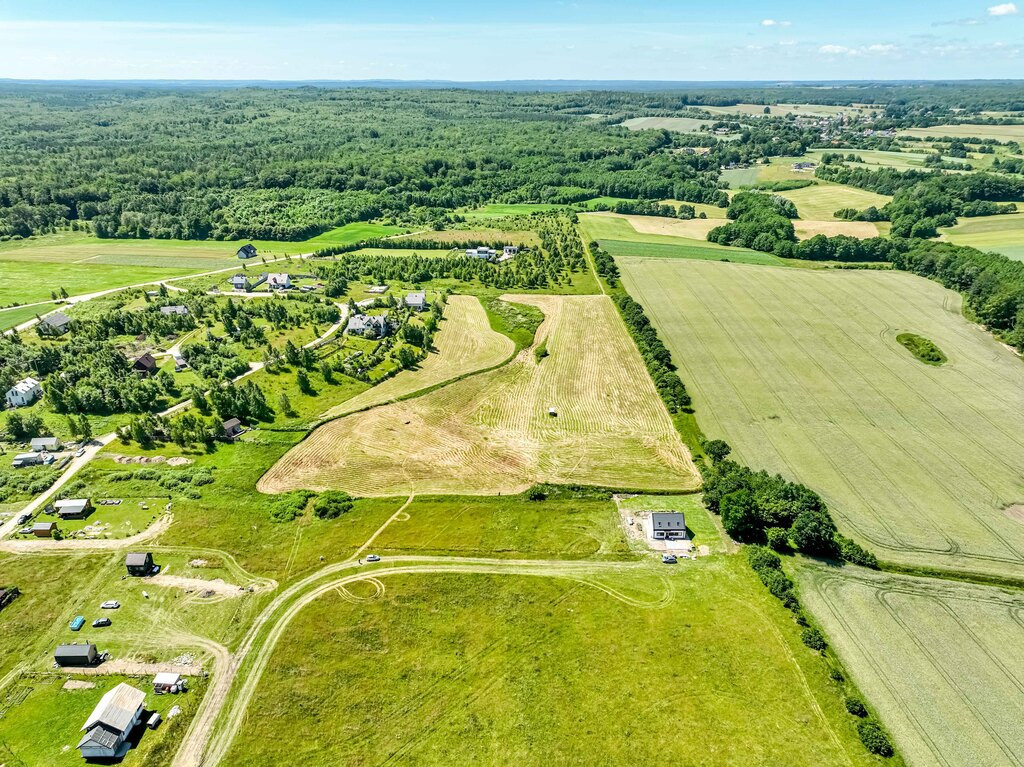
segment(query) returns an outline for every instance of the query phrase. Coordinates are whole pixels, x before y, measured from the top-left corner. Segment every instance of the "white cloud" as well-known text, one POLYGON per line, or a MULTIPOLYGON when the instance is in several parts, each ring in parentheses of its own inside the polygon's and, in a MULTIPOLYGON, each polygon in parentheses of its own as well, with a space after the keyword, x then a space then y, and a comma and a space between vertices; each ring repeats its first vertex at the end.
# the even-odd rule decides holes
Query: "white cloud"
POLYGON ((783 21, 772 19, 764 19, 761 23, 762 26, 767 27, 790 27, 792 22, 788 21, 783 21))
POLYGON ((822 45, 819 49, 820 53, 833 55, 844 54, 852 54, 856 52, 852 49, 845 46, 830 44, 822 45))
POLYGON ((1003 16, 1014 15, 1018 13, 1018 9, 1014 2, 1008 2, 992 6, 988 8, 988 14, 991 16, 1003 16))
POLYGON ((866 49, 870 53, 878 53, 882 54, 893 53, 898 50, 898 46, 891 44, 872 44, 866 49))

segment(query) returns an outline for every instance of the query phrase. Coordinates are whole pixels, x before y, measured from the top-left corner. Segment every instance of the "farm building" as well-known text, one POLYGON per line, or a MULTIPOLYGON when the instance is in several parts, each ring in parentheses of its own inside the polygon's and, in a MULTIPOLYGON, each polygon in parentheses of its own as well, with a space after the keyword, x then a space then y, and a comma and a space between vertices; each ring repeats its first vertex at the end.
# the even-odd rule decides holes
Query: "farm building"
POLYGON ((90 643, 61 644, 55 649, 54 659, 58 666, 65 667, 79 667, 92 666, 97 664, 99 657, 96 646, 90 643))
POLYGON ((154 570, 154 565, 152 553, 147 552, 143 553, 137 552, 133 552, 126 555, 125 564, 128 574, 132 576, 143 577, 152 574, 154 570))
POLYGON ((20 590, 16 587, 0 587, 0 610, 1 610, 12 602, 16 598, 20 595, 20 590))
POLYGON ((222 428, 225 438, 229 439, 233 439, 239 435, 243 429, 241 421, 235 417, 222 423, 222 428))
POLYGON ((123 682, 105 693, 81 729, 85 734, 76 746, 85 759, 111 759, 123 757, 131 747, 128 736, 141 720, 145 701, 145 693, 123 682))
POLYGON ((271 290, 279 290, 292 288, 291 287, 290 275, 286 273, 270 273, 268 276, 268 288, 271 290))
POLYGON ((37 399, 42 396, 42 389, 39 381, 30 377, 28 377, 19 381, 6 392, 6 401, 9 406, 14 407, 19 407, 29 405, 37 399))
POLYGON ((653 512, 651 516, 652 534, 655 539, 676 540, 686 538, 686 532, 685 515, 680 512, 653 512))
POLYGON ((519 250, 517 246, 507 245, 503 247, 503 256, 513 257, 518 254, 519 250))
POLYGON ((32 534, 37 537, 46 538, 52 538, 53 534, 58 528, 56 522, 37 522, 31 527, 32 534))
POLYGON ((376 285, 368 288, 366 292, 369 294, 383 294, 387 292, 390 286, 386 285, 376 285))
POLYGON ((52 335, 61 335, 69 330, 71 320, 67 315, 62 312, 55 312, 42 318, 40 325, 40 329, 43 334, 52 335))
POLYGON ((12 462, 12 468, 20 468, 33 465, 37 465, 42 463, 42 456, 37 453, 23 453, 15 456, 12 462))
POLYGON ((54 504, 57 516, 64 520, 71 519, 84 519, 88 517, 94 509, 89 498, 81 498, 79 499, 72 499, 58 500, 54 504))
POLYGON ((63 446, 61 441, 58 437, 52 436, 44 437, 33 438, 30 442, 30 446, 32 451, 37 453, 46 451, 51 452, 59 451, 63 446))
POLYGON ((390 331, 390 327, 385 315, 373 315, 357 314, 350 318, 345 330, 351 334, 374 338, 381 338, 387 336, 390 331))
POLYGON ((175 693, 186 690, 187 680, 179 674, 171 672, 160 672, 155 675, 153 683, 154 694, 175 693))
POLYGON ((257 250, 255 246, 251 244, 247 244, 239 248, 236 255, 240 259, 247 259, 255 257, 257 254, 257 250))
POLYGON ((173 354, 172 356, 175 366, 175 372, 181 372, 189 367, 187 362, 184 357, 179 354, 173 354))
POLYGON ((417 311, 425 311, 427 307, 427 303, 425 291, 409 293, 405 298, 405 305, 417 311))
POLYGON ((160 308, 160 313, 167 315, 188 315, 189 311, 187 307, 183 305, 173 305, 171 306, 165 306, 160 308))
POLYGON ((157 371, 157 362, 151 353, 147 352, 132 361, 132 371, 142 377, 148 377, 157 371))

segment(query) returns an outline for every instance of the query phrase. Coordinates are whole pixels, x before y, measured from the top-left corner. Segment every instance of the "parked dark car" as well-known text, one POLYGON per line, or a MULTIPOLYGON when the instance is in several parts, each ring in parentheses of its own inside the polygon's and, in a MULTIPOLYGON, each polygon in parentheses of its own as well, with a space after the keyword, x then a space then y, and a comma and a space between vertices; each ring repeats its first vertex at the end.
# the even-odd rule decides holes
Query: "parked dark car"
POLYGON ((98 618, 91 623, 92 627, 97 628, 110 626, 113 622, 108 618, 98 618))

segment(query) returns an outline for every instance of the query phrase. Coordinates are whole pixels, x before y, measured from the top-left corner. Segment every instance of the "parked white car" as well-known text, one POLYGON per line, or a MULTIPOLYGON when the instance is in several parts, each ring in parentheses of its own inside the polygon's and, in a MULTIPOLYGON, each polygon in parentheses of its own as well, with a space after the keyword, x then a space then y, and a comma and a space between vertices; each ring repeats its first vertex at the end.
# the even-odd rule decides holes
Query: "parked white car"
POLYGON ((113 600, 107 600, 100 605, 101 609, 119 609, 120 605, 119 601, 113 600))

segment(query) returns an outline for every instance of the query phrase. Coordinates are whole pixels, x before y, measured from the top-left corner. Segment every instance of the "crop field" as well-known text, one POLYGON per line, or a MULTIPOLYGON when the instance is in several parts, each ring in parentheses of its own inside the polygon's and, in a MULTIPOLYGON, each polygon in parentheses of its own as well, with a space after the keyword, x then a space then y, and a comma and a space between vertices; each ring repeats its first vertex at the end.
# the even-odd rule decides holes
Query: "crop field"
MULTIPOLYGON (((853 105, 846 106, 836 105, 779 103, 769 107, 772 116, 784 116, 791 113, 797 116, 831 117, 843 113, 851 115, 881 111, 881 108, 853 105)), ((737 104, 730 106, 701 106, 700 109, 715 114, 743 116, 764 116, 765 104, 737 104)))
POLYGON ((834 646, 857 683, 881 715, 907 762, 918 767, 952 767, 956 765, 1020 765, 1024 759, 1024 598, 1017 592, 930 579, 921 579, 845 568, 841 571, 805 565, 798 572, 802 600, 823 624, 834 646))
POLYGON ((703 127, 709 129, 717 121, 697 118, 675 117, 638 117, 625 120, 622 125, 630 130, 662 129, 675 132, 686 133, 699 133, 703 127))
POLYGON ((605 214, 594 213, 594 217, 612 218, 626 221, 633 230, 640 234, 649 234, 688 238, 706 242, 707 233, 717 226, 723 224, 722 220, 708 218, 704 219, 696 218, 687 220, 656 216, 605 214))
POLYGON ((1024 142, 1024 124, 1006 125, 986 125, 957 124, 953 125, 947 125, 907 129, 900 131, 900 135, 916 136, 920 138, 937 137, 968 138, 977 138, 981 139, 990 138, 1002 141, 1013 141, 1024 142))
POLYGON ((824 221, 835 220, 834 213, 842 208, 853 208, 862 209, 872 206, 880 208, 890 201, 890 197, 844 185, 829 184, 812 186, 801 189, 779 192, 780 195, 792 201, 796 206, 801 218, 810 221, 824 221))
POLYGON ((379 570, 377 587, 325 594, 296 616, 276 649, 222 767, 265 767, 287 763, 461 765, 574 765, 592 763, 613 767, 673 760, 688 764, 847 767, 876 764, 857 740, 853 718, 845 713, 821 662, 801 645, 798 628, 737 557, 709 557, 667 573, 648 566, 622 572, 568 578, 461 574, 390 575, 379 570))
POLYGON ((798 239, 808 239, 820 234, 830 237, 841 235, 865 239, 879 236, 879 230, 876 224, 872 222, 833 220, 794 220, 793 223, 798 239))
POLYGON ((610 299, 603 296, 522 296, 508 296, 508 300, 540 307, 546 318, 536 334, 536 343, 546 342, 549 356, 537 362, 531 347, 499 369, 452 383, 423 396, 347 416, 321 426, 269 470, 257 484, 261 492, 277 493, 296 488, 339 489, 361 496, 440 493, 485 494, 519 492, 538 482, 677 490, 692 490, 700 483, 697 473, 610 299))
MULTIPOLYGON (((969 246, 985 251, 999 252, 1014 260, 1024 261, 1024 213, 1008 214, 971 218, 961 218, 956 226, 941 230, 944 238, 958 245, 969 246)), ((1018 202, 1018 207, 1024 209, 1024 204, 1018 202)))
POLYGON ((565 205, 546 203, 493 203, 471 210, 459 211, 459 215, 468 218, 481 218, 526 215, 538 212, 546 212, 563 209, 565 205))
POLYGON ((470 245, 492 242, 503 242, 520 245, 539 245, 539 239, 535 231, 523 230, 508 230, 496 228, 481 227, 467 230, 454 229, 450 230, 424 232, 415 235, 413 239, 430 241, 453 242, 470 245))
POLYGON ((801 481, 824 496, 843 530, 872 547, 883 559, 978 571, 1020 574, 1024 559, 1024 521, 1017 505, 1024 497, 1024 371, 1018 358, 960 315, 960 297, 929 281, 903 273, 793 270, 688 261, 620 260, 626 289, 646 308, 679 365, 705 433, 729 441, 741 462, 801 481), (904 331, 927 336, 950 358, 940 367, 922 364, 895 340, 904 331))
POLYGON ((434 338, 435 350, 413 370, 408 370, 375 386, 331 409, 324 415, 331 417, 342 415, 391 401, 420 390, 443 383, 498 364, 507 359, 514 351, 515 345, 508 337, 491 329, 485 312, 478 298, 470 296, 451 295, 448 299, 443 320, 434 338))

